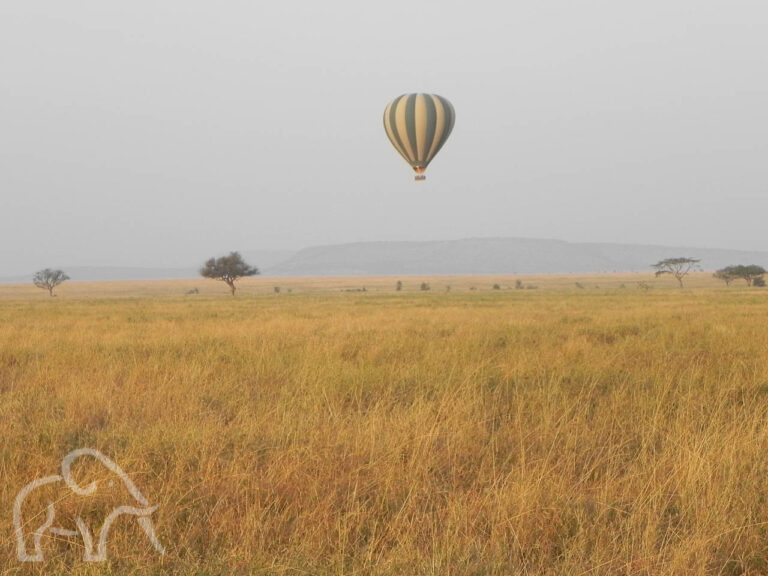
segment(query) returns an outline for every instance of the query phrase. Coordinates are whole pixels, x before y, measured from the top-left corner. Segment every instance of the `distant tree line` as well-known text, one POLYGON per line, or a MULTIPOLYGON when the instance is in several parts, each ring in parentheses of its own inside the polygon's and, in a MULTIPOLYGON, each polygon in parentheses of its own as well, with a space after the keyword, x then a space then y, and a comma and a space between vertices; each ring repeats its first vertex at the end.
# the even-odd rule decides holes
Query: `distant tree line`
MULTIPOLYGON (((259 270, 245 262, 239 252, 231 252, 227 256, 213 257, 206 261, 199 271, 202 277, 223 281, 229 288, 233 297, 236 292, 236 282, 241 278, 260 274, 259 270)), ((750 265, 731 265, 714 272, 713 277, 723 281, 728 287, 734 281, 743 279, 748 287, 763 287, 767 285, 764 277, 768 272, 762 266, 752 264, 750 265)), ((675 278, 681 288, 684 287, 684 279, 693 271, 700 270, 699 259, 688 257, 662 259, 651 267, 655 270, 655 276, 670 275, 675 278)), ((47 290, 50 296, 55 296, 55 288, 71 278, 63 270, 46 268, 35 273, 33 277, 34 286, 47 290)), ((515 283, 515 289, 536 288, 532 285, 525 285, 518 279, 515 283)), ((431 286, 423 281, 419 287, 420 291, 431 291, 431 286)), ((403 282, 398 280, 395 286, 395 291, 403 291, 403 282)), ((501 290, 500 284, 496 283, 492 285, 492 290, 501 290)), ((279 294, 281 290, 277 285, 274 289, 275 294, 279 294)), ((581 289, 585 287, 576 281, 576 287, 581 289)), ((638 283, 639 287, 648 288, 644 283, 638 283)), ((446 286, 446 292, 451 290, 451 286, 446 286)), ((188 293, 198 293, 196 289, 188 293)))
MULTIPOLYGON (((764 278, 767 270, 758 265, 733 265, 717 270, 712 276, 723 281, 729 286, 734 280, 744 280, 748 286, 762 287, 766 285, 764 278)), ((651 266, 656 270, 655 275, 657 276, 668 274, 674 277, 682 288, 684 279, 690 272, 701 269, 698 265, 699 259, 684 257, 676 257, 662 260, 651 266)))
POLYGON ((765 286, 764 276, 767 270, 757 265, 736 265, 726 267, 716 271, 713 275, 714 277, 724 281, 726 285, 730 285, 735 280, 744 280, 749 287, 760 287, 765 286))

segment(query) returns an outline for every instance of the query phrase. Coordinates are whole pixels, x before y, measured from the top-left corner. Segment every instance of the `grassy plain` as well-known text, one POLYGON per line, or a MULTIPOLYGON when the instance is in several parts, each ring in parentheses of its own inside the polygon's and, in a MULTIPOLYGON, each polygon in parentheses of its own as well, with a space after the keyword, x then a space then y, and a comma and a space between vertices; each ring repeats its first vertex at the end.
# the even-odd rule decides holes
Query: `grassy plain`
POLYGON ((0 574, 94 574, 547 575, 768 574, 768 290, 721 286, 702 273, 684 290, 646 275, 521 278, 538 289, 511 290, 517 277, 404 278, 404 292, 394 292, 395 278, 337 279, 248 279, 234 299, 219 282, 65 283, 55 299, 33 287, 0 285, 0 574), (43 539, 46 563, 21 565, 16 560, 11 511, 17 491, 33 478, 56 473, 62 456, 80 446, 97 448, 117 461, 158 509, 152 517, 167 554, 159 557, 129 518, 114 525, 109 545, 110 561, 86 565, 76 538, 43 539), (429 293, 416 289, 423 279, 432 284, 429 293))

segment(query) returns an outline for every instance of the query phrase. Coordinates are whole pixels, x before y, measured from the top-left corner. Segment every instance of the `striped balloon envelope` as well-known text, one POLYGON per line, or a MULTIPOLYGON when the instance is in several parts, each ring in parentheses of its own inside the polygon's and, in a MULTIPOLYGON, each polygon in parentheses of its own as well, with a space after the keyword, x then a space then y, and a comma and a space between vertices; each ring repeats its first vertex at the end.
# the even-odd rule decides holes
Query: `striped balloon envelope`
POLYGON ((384 128, 390 141, 399 154, 409 163, 416 173, 415 180, 425 180, 424 172, 431 161, 446 142, 453 128, 455 120, 454 108, 448 100, 440 96, 431 94, 414 93, 401 95, 388 104, 383 115, 384 128))

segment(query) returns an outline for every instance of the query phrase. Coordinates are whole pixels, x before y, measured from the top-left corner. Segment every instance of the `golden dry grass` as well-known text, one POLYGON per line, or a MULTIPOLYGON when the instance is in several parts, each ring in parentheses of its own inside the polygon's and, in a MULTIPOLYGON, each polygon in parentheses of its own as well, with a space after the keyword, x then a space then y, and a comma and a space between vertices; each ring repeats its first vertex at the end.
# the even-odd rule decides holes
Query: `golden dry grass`
POLYGON ((418 292, 419 279, 403 278, 407 291, 395 293, 393 279, 253 279, 243 283, 239 297, 229 298, 223 285, 192 280, 149 283, 63 284, 54 300, 32 287, 0 287, 0 574, 324 574, 544 575, 768 574, 768 290, 718 287, 704 274, 691 279, 694 289, 677 290, 667 278, 645 292, 634 284, 648 276, 629 276, 524 278, 539 290, 490 290, 491 284, 513 285, 515 278, 429 278, 433 291, 418 292), (62 456, 77 447, 96 447, 117 461, 159 508, 153 518, 168 555, 160 558, 128 519, 114 527, 107 564, 84 564, 75 538, 44 542, 50 560, 38 566, 17 563, 10 512, 17 490, 36 477, 55 473, 62 456), (342 292, 366 284, 366 293, 342 292), (274 284, 284 287, 281 295, 270 294, 274 284), (182 294, 199 285, 199 296, 182 294))

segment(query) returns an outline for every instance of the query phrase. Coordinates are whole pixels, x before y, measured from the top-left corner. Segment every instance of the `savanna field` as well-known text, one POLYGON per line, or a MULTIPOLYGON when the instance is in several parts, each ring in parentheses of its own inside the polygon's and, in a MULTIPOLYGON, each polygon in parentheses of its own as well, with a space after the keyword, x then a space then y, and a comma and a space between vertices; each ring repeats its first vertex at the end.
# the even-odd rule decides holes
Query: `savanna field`
MULTIPOLYGON (((611 276, 403 278, 403 291, 394 291, 397 278, 247 279, 232 299, 223 283, 199 280, 133 283, 65 283, 55 299, 32 286, 0 286, 0 575, 52 574, 499 575, 768 575, 768 289, 726 286, 701 273, 678 290, 673 280, 642 275, 611 276), (76 448, 96 448, 116 461, 157 509, 151 519, 167 554, 160 556, 130 517, 115 522, 109 537, 109 561, 83 563, 82 541, 72 536, 43 537, 44 563, 18 563, 12 511, 17 492, 33 479, 57 473, 63 456, 76 448), (513 289, 517 278, 536 289, 513 289)), ((57 522, 63 526, 76 509, 108 512, 116 503, 102 493, 81 501, 62 492, 57 498, 57 522)), ((45 507, 27 521, 34 527, 45 520, 45 507)), ((96 467, 77 472, 99 480, 96 467)))

